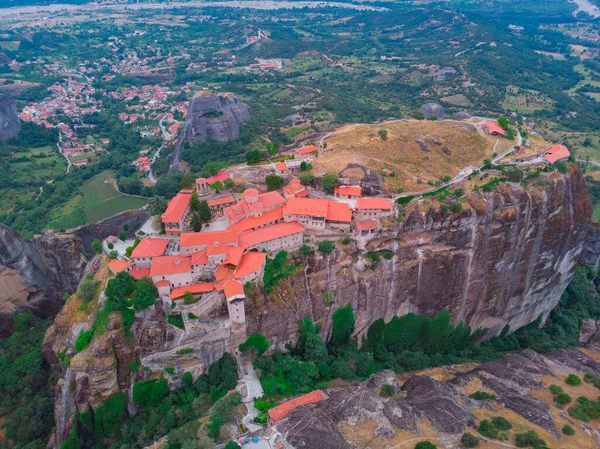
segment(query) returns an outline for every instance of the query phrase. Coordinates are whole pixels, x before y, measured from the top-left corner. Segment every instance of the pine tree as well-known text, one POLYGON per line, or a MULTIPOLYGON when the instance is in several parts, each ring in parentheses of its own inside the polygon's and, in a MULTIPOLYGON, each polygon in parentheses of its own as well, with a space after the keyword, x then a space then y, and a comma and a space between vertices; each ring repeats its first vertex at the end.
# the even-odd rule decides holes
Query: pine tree
POLYGON ((202 225, 202 221, 199 213, 194 213, 192 216, 191 221, 191 225, 194 232, 199 232, 201 229, 202 225))
POLYGON ((201 220, 205 222, 210 220, 212 217, 212 213, 206 201, 201 201, 199 207, 198 212, 201 220))
POLYGON ((190 206, 192 210, 192 211, 197 212, 199 211, 200 205, 200 201, 198 197, 197 192, 194 190, 192 193, 190 201, 190 206))

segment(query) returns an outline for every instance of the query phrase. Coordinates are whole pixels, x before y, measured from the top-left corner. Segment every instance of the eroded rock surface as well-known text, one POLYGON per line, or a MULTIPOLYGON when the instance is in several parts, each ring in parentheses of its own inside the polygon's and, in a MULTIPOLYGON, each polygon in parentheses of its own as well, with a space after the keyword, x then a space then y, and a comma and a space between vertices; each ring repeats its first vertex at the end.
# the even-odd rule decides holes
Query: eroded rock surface
POLYGON ((426 118, 435 118, 442 121, 445 117, 444 107, 437 103, 427 103, 422 106, 419 110, 426 118))
POLYGON ((283 281, 278 292, 269 296, 261 293, 249 297, 246 304, 249 334, 259 332, 267 336, 274 346, 282 347, 296 336, 298 320, 306 315, 322 323, 324 336, 329 335, 333 310, 351 303, 356 314, 356 335, 361 336, 372 322, 379 318, 389 321, 394 316, 411 312, 433 316, 441 310, 449 310, 455 323, 462 322, 473 328, 488 328, 488 336, 498 335, 507 324, 513 331, 535 320, 540 314, 545 316, 554 308, 571 279, 577 261, 590 231, 591 202, 580 173, 574 166, 567 176, 552 178, 541 177, 527 188, 503 184, 493 193, 478 193, 470 196, 461 213, 445 215, 431 208, 424 202, 412 204, 406 208, 402 225, 382 230, 378 238, 369 242, 365 251, 356 251, 354 245, 337 244, 335 252, 326 256, 319 253, 309 256, 295 255, 297 264, 302 267, 295 275, 283 281), (369 269, 370 263, 360 253, 389 249, 394 254, 390 261, 382 257, 375 269, 369 269), (323 300, 324 291, 332 298, 328 305, 323 300))
POLYGON ((441 444, 453 444, 467 429, 476 427, 475 409, 487 408, 491 410, 491 402, 470 399, 461 388, 475 379, 494 392, 498 403, 560 438, 560 434, 548 404, 534 396, 534 391, 548 388, 537 378, 541 376, 556 377, 556 372, 589 372, 598 375, 600 367, 599 363, 576 348, 568 348, 545 356, 528 350, 510 354, 498 360, 481 365, 446 382, 442 382, 425 375, 409 377, 402 386, 399 394, 389 398, 382 398, 378 393, 381 384, 389 381, 389 373, 379 373, 360 385, 327 390, 328 399, 317 404, 295 408, 277 427, 294 447, 317 447, 325 449, 343 449, 356 447, 344 434, 343 427, 355 426, 372 419, 376 425, 375 435, 384 440, 392 437, 399 429, 419 435, 419 425, 425 421, 438 432, 441 444))
POLYGON ((21 126, 17 108, 15 100, 11 97, 6 95, 0 94, 0 141, 4 141, 8 138, 17 136, 20 132, 21 126))

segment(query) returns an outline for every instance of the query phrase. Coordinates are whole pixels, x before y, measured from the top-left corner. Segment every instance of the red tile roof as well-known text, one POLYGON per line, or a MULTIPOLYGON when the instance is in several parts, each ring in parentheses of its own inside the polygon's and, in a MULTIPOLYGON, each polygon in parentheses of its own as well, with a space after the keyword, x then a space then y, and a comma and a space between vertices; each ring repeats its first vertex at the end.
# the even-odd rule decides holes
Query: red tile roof
POLYGON ((308 196, 308 192, 305 186, 302 185, 299 179, 296 178, 291 180, 289 184, 284 188, 284 192, 286 195, 300 197, 308 196))
POLYGON ((266 253, 251 251, 244 254, 234 274, 234 279, 239 279, 260 270, 262 266, 266 263, 266 259, 267 255, 266 253))
POLYGON ((170 201, 166 210, 161 217, 162 221, 166 223, 178 223, 183 217, 189 205, 191 197, 191 193, 187 193, 187 191, 181 191, 170 201))
POLYGON ((168 243, 168 239, 156 238, 143 238, 140 242, 134 249, 131 254, 131 258, 141 258, 161 256, 163 255, 167 247, 168 243))
POLYGON ((143 278, 144 277, 150 277, 151 269, 150 267, 136 267, 132 269, 131 269, 129 273, 129 274, 137 280, 139 280, 143 278))
POLYGON ((279 171, 283 172, 288 170, 287 165, 286 166, 285 162, 278 162, 277 164, 276 162, 276 167, 279 171))
POLYGON ((159 276, 183 273, 191 271, 191 258, 189 257, 177 255, 173 255, 169 256, 153 257, 150 273, 151 276, 159 276))
POLYGON ((295 149, 295 154, 299 155, 303 155, 312 153, 316 151, 318 152, 318 147, 317 147, 313 145, 309 146, 306 146, 295 149))
POLYGON ((332 221, 350 223, 352 219, 352 211, 346 203, 341 203, 330 201, 328 201, 328 207, 326 219, 328 221, 332 221))
POLYGON ((246 248, 271 240, 295 234, 304 231, 304 227, 297 222, 289 222, 285 223, 281 223, 265 227, 239 236, 239 247, 246 248))
POLYGON ((362 194, 362 190, 360 186, 341 186, 334 189, 334 193, 337 194, 347 196, 351 196, 360 197, 362 194))
POLYGON ((230 229, 226 229, 228 230, 205 232, 182 233, 180 240, 180 247, 188 247, 210 245, 218 242, 222 244, 235 244, 237 241, 237 236, 234 230, 230 229))
POLYGON ((497 122, 489 121, 484 124, 484 126, 490 134, 495 133, 497 133, 503 136, 507 133, 505 131, 497 122))
POLYGON ((248 217, 241 220, 237 223, 231 226, 236 232, 240 233, 257 228, 258 227, 267 225, 283 219, 283 208, 279 207, 270 211, 264 212, 261 216, 255 217, 248 217))
POLYGON ((544 157, 546 161, 550 163, 554 163, 559 160, 570 157, 570 152, 565 146, 561 145, 553 145, 546 153, 544 157))
POLYGON ((134 265, 132 262, 125 261, 125 260, 118 259, 114 259, 108 263, 108 268, 115 274, 120 272, 134 265))
POLYGON ((208 259, 207 250, 202 250, 204 251, 200 251, 192 253, 191 258, 191 264, 192 266, 197 265, 207 265, 208 263, 208 259))
POLYGON ((325 394, 320 390, 315 390, 315 391, 288 401, 268 410, 269 416, 272 422, 276 423, 286 418, 290 412, 298 406, 316 403, 325 400, 326 398, 325 394))
POLYGON ((244 295, 244 290, 243 286, 239 281, 231 280, 225 284, 223 289, 226 299, 231 299, 235 297, 235 296, 244 295))
POLYGON ((173 300, 182 298, 187 291, 193 294, 207 293, 212 292, 215 288, 215 284, 211 283, 197 283, 173 289, 169 297, 173 300))
POLYGON ((159 287, 170 286, 170 282, 167 280, 161 280, 155 284, 157 285, 155 286, 159 287))
POLYGON ((356 229, 359 231, 373 230, 377 228, 377 220, 373 219, 370 219, 366 220, 356 221, 356 229))
POLYGON ((226 264, 238 266, 238 265, 242 259, 244 250, 242 249, 244 248, 234 247, 229 247, 227 251, 227 256, 224 262, 224 264, 226 264))
POLYGON ((367 209, 392 210, 392 202, 390 199, 380 198, 357 198, 357 210, 367 209))
POLYGON ((250 215, 256 215, 283 205, 286 200, 276 191, 261 194, 255 189, 247 189, 244 193, 239 203, 235 205, 224 208, 224 212, 225 214, 231 222, 236 222, 250 215), (257 201, 248 201, 248 198, 252 198, 257 196, 257 201))
POLYGON ((235 198, 231 195, 228 195, 217 198, 211 199, 207 201, 208 206, 211 207, 227 204, 231 203, 235 203, 235 198))
POLYGON ((291 197, 286 203, 283 210, 284 215, 306 215, 308 216, 325 218, 327 216, 328 206, 328 201, 323 199, 317 199, 301 198, 291 197))
POLYGON ((227 254, 228 251, 228 247, 224 244, 220 244, 220 242, 215 242, 214 244, 208 245, 208 246, 206 251, 208 256, 227 254))

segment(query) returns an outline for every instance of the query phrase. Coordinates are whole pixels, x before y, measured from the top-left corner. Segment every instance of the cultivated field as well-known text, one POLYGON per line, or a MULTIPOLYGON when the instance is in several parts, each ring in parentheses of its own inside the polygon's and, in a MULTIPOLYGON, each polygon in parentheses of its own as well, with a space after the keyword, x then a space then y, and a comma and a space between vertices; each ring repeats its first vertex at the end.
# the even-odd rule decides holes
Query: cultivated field
POLYGON ((62 230, 82 225, 88 223, 96 223, 115 214, 128 210, 141 208, 148 203, 147 199, 122 194, 116 189, 114 183, 110 181, 114 175, 109 171, 105 171, 87 180, 81 188, 81 193, 68 202, 53 216, 48 228, 62 230))

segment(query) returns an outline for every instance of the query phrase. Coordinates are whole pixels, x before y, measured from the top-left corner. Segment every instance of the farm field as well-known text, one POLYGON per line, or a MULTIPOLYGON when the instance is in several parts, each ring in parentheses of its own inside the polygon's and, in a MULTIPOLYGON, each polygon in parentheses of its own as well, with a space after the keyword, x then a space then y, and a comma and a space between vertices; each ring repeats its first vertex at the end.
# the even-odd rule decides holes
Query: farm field
POLYGON ((87 180, 80 189, 81 193, 68 202, 53 216, 47 228, 62 230, 90 223, 95 223, 126 210, 141 208, 149 203, 147 199, 126 195, 118 192, 112 180, 114 175, 109 171, 105 171, 87 180))

